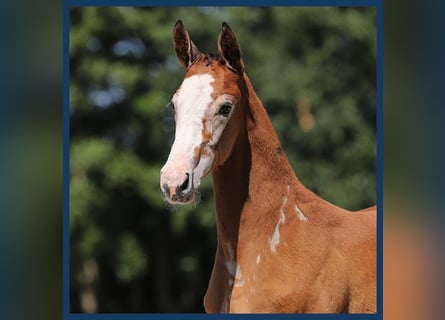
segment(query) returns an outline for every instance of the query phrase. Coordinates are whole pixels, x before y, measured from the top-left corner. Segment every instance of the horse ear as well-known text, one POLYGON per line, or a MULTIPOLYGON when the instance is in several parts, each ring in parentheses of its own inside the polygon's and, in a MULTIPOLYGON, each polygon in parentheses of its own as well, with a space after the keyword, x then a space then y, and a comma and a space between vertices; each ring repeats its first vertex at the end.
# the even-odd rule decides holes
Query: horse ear
POLYGON ((223 62, 229 67, 233 69, 238 73, 242 75, 244 71, 244 67, 243 62, 241 58, 241 51, 237 41, 234 33, 226 22, 222 22, 222 30, 218 38, 218 48, 223 62))
POLYGON ((181 20, 178 20, 175 25, 173 31, 174 47, 179 61, 184 67, 188 68, 201 54, 199 50, 190 38, 188 32, 184 27, 181 20))

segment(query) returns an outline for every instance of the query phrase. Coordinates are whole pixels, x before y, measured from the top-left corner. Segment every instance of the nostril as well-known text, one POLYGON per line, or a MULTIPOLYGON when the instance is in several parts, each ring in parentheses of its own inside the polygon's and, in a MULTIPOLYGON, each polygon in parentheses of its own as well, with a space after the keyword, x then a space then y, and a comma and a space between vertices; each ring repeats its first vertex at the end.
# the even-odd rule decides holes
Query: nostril
POLYGON ((186 189, 187 189, 189 182, 189 175, 190 174, 186 173, 186 178, 184 182, 179 187, 179 191, 181 191, 181 192, 185 190, 186 189))

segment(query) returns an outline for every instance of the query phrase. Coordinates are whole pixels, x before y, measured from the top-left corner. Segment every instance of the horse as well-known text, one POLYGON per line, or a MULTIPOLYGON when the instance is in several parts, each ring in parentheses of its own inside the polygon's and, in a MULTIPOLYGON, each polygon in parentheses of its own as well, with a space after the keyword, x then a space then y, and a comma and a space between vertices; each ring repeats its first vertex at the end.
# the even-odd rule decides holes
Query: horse
POLYGON ((305 187, 296 176, 285 154, 265 109, 245 71, 240 48, 234 33, 225 21, 218 38, 218 55, 201 53, 190 37, 181 20, 177 20, 173 30, 174 49, 180 63, 186 70, 184 80, 169 102, 175 113, 175 138, 168 158, 160 173, 160 187, 166 200, 172 204, 186 204, 195 201, 198 188, 203 178, 212 173, 217 233, 217 248, 213 267, 203 303, 206 313, 376 313, 376 205, 354 213, 326 201, 305 187))

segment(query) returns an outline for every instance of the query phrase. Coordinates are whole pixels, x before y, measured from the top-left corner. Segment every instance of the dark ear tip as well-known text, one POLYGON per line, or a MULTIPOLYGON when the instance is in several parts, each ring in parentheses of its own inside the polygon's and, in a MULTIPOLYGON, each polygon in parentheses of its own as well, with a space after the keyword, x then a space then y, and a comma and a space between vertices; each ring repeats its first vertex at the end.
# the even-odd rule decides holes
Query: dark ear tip
POLYGON ((222 24, 222 28, 225 29, 231 30, 230 26, 226 23, 228 22, 223 21, 222 24))
POLYGON ((181 19, 178 19, 174 26, 174 28, 181 27, 183 27, 183 24, 181 19))

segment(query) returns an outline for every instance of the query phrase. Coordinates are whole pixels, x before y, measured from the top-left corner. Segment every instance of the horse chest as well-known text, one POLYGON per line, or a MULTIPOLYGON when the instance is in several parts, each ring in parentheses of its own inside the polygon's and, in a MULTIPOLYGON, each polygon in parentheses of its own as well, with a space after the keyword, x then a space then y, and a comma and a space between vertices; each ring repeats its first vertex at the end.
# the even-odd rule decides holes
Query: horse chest
POLYGON ((310 281, 303 276, 298 274, 298 270, 289 270, 297 266, 288 263, 285 265, 276 261, 273 265, 270 260, 268 265, 264 264, 263 269, 254 269, 250 272, 244 272, 241 279, 236 278, 232 285, 228 286, 228 293, 227 298, 224 302, 224 312, 237 313, 292 313, 315 312, 340 312, 345 304, 346 295, 342 294, 343 290, 343 283, 337 282, 331 282, 331 288, 324 288, 327 281, 323 271, 321 271, 322 276, 314 281, 310 281))
POLYGON ((274 305, 276 301, 282 301, 283 295, 292 291, 292 281, 287 281, 283 277, 284 267, 274 259, 270 259, 275 257, 270 257, 265 254, 258 253, 255 257, 252 254, 249 259, 250 263, 238 263, 235 274, 234 279, 227 282, 227 293, 226 298, 222 305, 223 312, 239 313, 272 312, 278 312, 276 304, 274 305))

